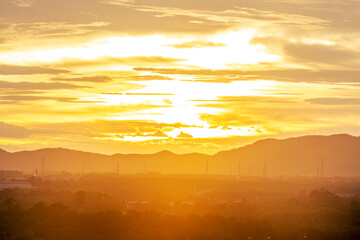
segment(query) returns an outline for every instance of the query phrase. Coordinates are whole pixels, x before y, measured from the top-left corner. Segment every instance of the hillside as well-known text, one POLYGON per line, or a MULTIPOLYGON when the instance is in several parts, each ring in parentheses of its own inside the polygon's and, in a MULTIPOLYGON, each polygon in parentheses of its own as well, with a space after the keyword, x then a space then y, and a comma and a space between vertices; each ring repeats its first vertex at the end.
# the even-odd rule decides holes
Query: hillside
POLYGON ((44 169, 47 174, 56 171, 67 171, 80 173, 85 172, 116 172, 129 174, 149 172, 158 172, 170 174, 206 174, 261 175, 273 176, 286 175, 307 175, 316 176, 322 167, 322 158, 325 176, 360 176, 360 137, 342 134, 327 136, 306 136, 281 140, 273 139, 265 139, 240 148, 221 152, 211 156, 197 153, 187 154, 176 154, 168 151, 164 151, 153 154, 122 154, 106 155, 59 148, 9 153, 0 149, 0 165, 2 169, 19 170, 30 173, 37 169, 42 172, 42 159, 44 159, 44 169))
POLYGON ((247 146, 229 151, 221 152, 213 156, 215 164, 224 160, 234 167, 240 161, 240 171, 244 174, 250 174, 260 175, 264 174, 271 175, 317 175, 317 170, 321 171, 322 160, 323 158, 325 175, 332 176, 338 175, 345 176, 360 176, 360 138, 348 135, 342 134, 341 135, 321 136, 306 136, 281 140, 273 139, 269 139, 261 140, 247 146))

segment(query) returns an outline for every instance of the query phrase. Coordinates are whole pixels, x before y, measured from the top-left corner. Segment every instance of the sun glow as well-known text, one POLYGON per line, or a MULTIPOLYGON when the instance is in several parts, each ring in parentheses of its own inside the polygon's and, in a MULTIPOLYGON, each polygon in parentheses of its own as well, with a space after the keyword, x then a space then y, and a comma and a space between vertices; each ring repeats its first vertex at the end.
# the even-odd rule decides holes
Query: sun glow
POLYGON ((168 141, 181 140, 201 139, 216 138, 225 138, 239 136, 262 135, 267 133, 262 131, 260 127, 255 126, 233 127, 213 127, 191 127, 175 128, 169 131, 165 131, 163 136, 155 136, 151 133, 152 134, 140 134, 136 133, 126 134, 121 134, 117 133, 107 134, 107 136, 98 139, 104 139, 120 141, 141 142, 156 140, 164 140, 168 141), (179 134, 184 133, 189 136, 183 137, 179 134))
MULTIPOLYGON (((135 119, 147 121, 154 121, 160 123, 176 124, 180 122, 187 125, 197 127, 186 127, 185 131, 195 138, 210 138, 236 136, 258 135, 263 133, 253 126, 245 126, 241 127, 229 126, 219 126, 215 127, 200 118, 200 114, 219 114, 226 111, 220 108, 203 106, 220 100, 220 97, 233 96, 260 96, 265 94, 261 92, 273 90, 276 85, 276 82, 264 81, 238 81, 230 83, 214 83, 200 82, 178 81, 168 81, 145 81, 140 83, 144 85, 144 88, 137 90, 131 90, 119 95, 101 95, 100 98, 105 102, 98 104, 114 106, 119 105, 148 103, 163 107, 146 110, 142 110, 128 114, 121 113, 116 116, 110 117, 111 120, 128 120, 135 119)), ((126 135, 120 137, 115 134, 115 136, 109 136, 110 139, 125 141, 143 141, 151 139, 156 139, 160 138, 156 136, 147 137, 126 135)), ((184 128, 180 129, 173 129, 165 134, 172 138, 176 138, 184 128)), ((159 137, 166 140, 167 137, 159 137)))
POLYGON ((2 0, 0 6, 4 13, 1 17, 0 36, 0 145, 11 146, 9 151, 48 147, 78 147, 84 150, 93 150, 93 146, 103 153, 113 153, 124 147, 126 152, 156 151, 164 148, 180 152, 201 151, 205 154, 239 146, 264 137, 284 138, 291 135, 347 133, 359 135, 359 49, 359 29, 356 25, 358 16, 355 0, 348 4, 320 2, 315 5, 310 1, 277 1, 273 3, 246 1, 213 2, 179 1, 143 1, 121 0, 68 1, 2 0))
POLYGON ((265 95, 265 92, 273 89, 279 84, 272 81, 235 81, 230 83, 206 82, 167 80, 155 81, 144 81, 132 82, 134 83, 143 85, 143 88, 124 92, 119 95, 113 94, 101 94, 99 97, 105 102, 100 104, 112 105, 125 104, 131 104, 141 103, 145 101, 150 103, 165 104, 164 100, 170 100, 171 105, 193 105, 192 102, 201 101, 217 100, 221 96, 256 96, 265 95))
MULTIPOLYGON (((15 51, 11 51, 4 53, 0 56, 0 62, 5 62, 8 64, 37 64, 42 63, 62 65, 67 63, 82 69, 93 70, 96 68, 96 60, 99 64, 106 65, 110 69, 117 70, 120 65, 127 65, 126 61, 116 61, 117 58, 142 57, 149 57, 160 56, 171 59, 176 62, 161 63, 165 66, 170 66, 177 62, 180 62, 185 65, 216 69, 226 68, 232 64, 256 64, 260 62, 273 62, 279 60, 279 56, 269 54, 264 52, 258 47, 249 44, 250 40, 255 36, 255 30, 243 30, 241 31, 231 31, 211 36, 207 38, 202 37, 200 38, 188 37, 176 38, 164 35, 111 37, 96 40, 88 43, 73 47, 50 49, 39 49, 35 50, 31 49, 19 52, 15 51), (196 46, 185 48, 177 48, 176 45, 193 41, 202 42, 209 42, 215 44, 213 45, 200 47, 196 46), (94 63, 75 65, 80 61, 94 61, 94 63), (222 45, 216 46, 216 43, 222 45)), ((132 66, 137 64, 132 62, 132 66)))

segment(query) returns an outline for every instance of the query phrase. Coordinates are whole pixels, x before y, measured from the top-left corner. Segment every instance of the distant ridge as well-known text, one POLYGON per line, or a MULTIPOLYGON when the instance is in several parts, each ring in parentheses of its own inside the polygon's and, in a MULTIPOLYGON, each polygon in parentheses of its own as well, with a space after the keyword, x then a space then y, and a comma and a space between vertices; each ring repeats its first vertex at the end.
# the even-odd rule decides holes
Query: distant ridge
POLYGON ((330 176, 360 176, 360 137, 356 137, 346 134, 339 134, 335 135, 325 136, 320 135, 306 136, 284 139, 266 139, 260 140, 254 143, 240 148, 227 151, 223 151, 218 153, 213 156, 216 160, 224 159, 228 162, 240 161, 243 165, 242 169, 243 173, 250 174, 261 175, 264 164, 267 166, 268 174, 273 175, 317 175, 317 169, 320 167, 321 159, 323 159, 325 164, 325 175, 330 176))
POLYGON ((98 172, 116 172, 118 162, 120 173, 129 174, 155 172, 170 174, 220 174, 260 176, 264 175, 264 166, 266 166, 266 176, 316 176, 323 158, 325 176, 360 176, 360 137, 343 134, 326 136, 318 135, 312 136, 306 136, 284 139, 263 139, 243 147, 218 153, 214 155, 207 155, 198 153, 182 154, 176 154, 166 150, 151 154, 119 154, 109 155, 79 151, 62 148, 51 148, 10 153, 0 149, 0 169, 19 170, 29 173, 41 167, 41 159, 45 158, 47 173, 62 171, 81 173, 98 172))

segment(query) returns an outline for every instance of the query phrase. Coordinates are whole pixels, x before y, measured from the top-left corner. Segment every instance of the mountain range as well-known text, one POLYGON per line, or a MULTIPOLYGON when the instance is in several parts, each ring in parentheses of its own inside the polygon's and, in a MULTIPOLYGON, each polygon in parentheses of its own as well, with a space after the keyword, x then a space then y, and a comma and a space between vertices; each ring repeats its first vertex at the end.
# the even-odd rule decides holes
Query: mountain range
POLYGON ((239 148, 220 152, 214 155, 208 155, 196 153, 186 154, 176 154, 165 150, 154 154, 121 154, 107 155, 60 148, 50 148, 31 151, 23 151, 11 153, 0 149, 0 170, 19 170, 25 173, 33 173, 37 168, 40 175, 63 171, 76 173, 107 172, 125 174, 150 173, 179 174, 221 174, 253 176, 348 176, 356 177, 360 175, 360 137, 343 134, 326 136, 306 136, 284 139, 264 139, 239 148))

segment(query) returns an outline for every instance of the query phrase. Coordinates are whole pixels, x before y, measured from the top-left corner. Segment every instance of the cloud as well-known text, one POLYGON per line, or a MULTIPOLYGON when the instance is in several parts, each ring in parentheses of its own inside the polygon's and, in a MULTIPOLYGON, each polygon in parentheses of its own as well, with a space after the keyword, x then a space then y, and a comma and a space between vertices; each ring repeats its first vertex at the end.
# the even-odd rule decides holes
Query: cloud
POLYGON ((286 69, 282 70, 256 71, 248 72, 248 74, 252 74, 256 76, 255 77, 263 79, 273 80, 287 82, 299 82, 322 83, 358 83, 359 81, 358 75, 360 74, 360 70, 330 70, 326 69, 322 70, 297 69, 296 69, 286 69))
MULTIPOLYGON (((101 93, 101 95, 115 95, 122 96, 120 95, 127 96, 173 96, 176 94, 168 93, 133 93, 111 92, 104 92, 106 93, 101 93)), ((169 100, 168 100, 164 102, 171 105, 171 101, 169 100), (170 101, 170 103, 168 102, 170 101)))
POLYGON ((137 137, 141 137, 146 136, 139 130, 137 130, 135 134, 133 136, 137 137))
POLYGON ((142 81, 159 80, 173 80, 173 78, 167 76, 157 75, 136 75, 134 76, 130 76, 125 78, 125 80, 134 81, 142 81))
POLYGON ((1 15, 9 21, 4 23, 8 26, 0 35, 13 35, 30 38, 34 36, 41 37, 49 37, 70 36, 104 32, 109 33, 137 35, 141 34, 182 33, 205 34, 217 32, 235 28, 244 27, 248 28, 265 25, 264 28, 271 24, 296 26, 298 28, 313 27, 317 25, 322 26, 326 21, 318 18, 316 14, 310 15, 307 11, 296 13, 299 8, 286 3, 280 4, 270 4, 266 1, 242 1, 238 4, 232 0, 220 1, 212 0, 205 3, 187 0, 179 2, 173 1, 129 1, 125 0, 117 1, 107 1, 89 0, 84 4, 75 4, 70 0, 37 0, 31 7, 27 7, 30 1, 24 0, 15 0, 21 7, 16 6, 8 0, 1 0, 0 9, 6 9, 1 15), (62 13, 66 12, 66 18, 62 13))
MULTIPOLYGON (((85 118, 90 120, 102 118, 116 118, 126 116, 130 116, 144 110, 159 109, 169 107, 169 105, 159 105, 147 103, 135 104, 124 104, 112 105, 96 104, 102 101, 102 98, 86 101, 78 100, 71 100, 59 103, 60 104, 47 104, 40 101, 35 101, 30 104, 21 106, 15 105, 11 106, 7 106, 4 104, 0 104, 1 113, 8 118, 17 119, 28 119, 27 123, 31 121, 42 119, 58 121, 59 119, 63 119, 63 121, 81 121, 85 118)), ((82 128, 82 125, 78 125, 78 128, 82 128)), ((140 130, 144 130, 141 127, 140 130)))
POLYGON ((5 89, 26 90, 45 90, 66 89, 74 89, 83 88, 87 88, 89 87, 75 85, 73 84, 65 83, 53 82, 47 83, 49 82, 18 82, 0 81, 0 89, 5 89))
POLYGON ((0 96, 0 100, 2 100, 9 103, 21 102, 26 101, 26 102, 33 101, 49 101, 68 102, 75 102, 79 99, 76 98, 60 97, 40 96, 26 95, 8 95, 6 96, 0 96))
POLYGON ((9 124, 2 122, 0 122, 0 137, 3 138, 25 138, 31 135, 31 131, 26 128, 9 124))
POLYGON ((12 0, 11 2, 18 7, 31 7, 33 3, 33 1, 31 0, 12 0))
MULTIPOLYGON (((282 132, 324 128, 328 126, 351 124, 356 125, 360 111, 358 101, 359 78, 360 20, 358 12, 358 1, 345 0, 320 1, 300 0, 288 1, 244 0, 240 1, 226 0, 190 1, 143 0, 139 1, 115 0, 110 1, 88 0, 75 5, 73 0, 33 0, 32 6, 28 0, 0 0, 0 49, 5 65, 20 59, 12 58, 7 62, 6 54, 35 54, 39 50, 49 51, 49 57, 57 55, 59 48, 68 49, 60 54, 77 57, 77 51, 85 52, 87 47, 107 44, 107 37, 140 36, 164 36, 170 41, 165 44, 176 43, 162 57, 160 51, 152 56, 141 56, 118 58, 104 57, 89 61, 74 58, 35 67, 13 66, 0 67, 0 72, 7 72, 0 83, 0 102, 14 105, 0 104, 0 110, 3 122, 25 122, 31 130, 36 121, 42 120, 41 133, 54 132, 54 136, 47 135, 32 141, 42 143, 51 138, 58 143, 68 142, 78 147, 78 139, 73 135, 94 137, 103 134, 133 134, 138 130, 147 134, 154 134, 157 130, 167 133, 178 126, 141 121, 125 121, 103 122, 93 120, 98 118, 121 119, 161 118, 166 109, 157 110, 165 106, 174 109, 183 104, 193 109, 194 114, 220 130, 222 126, 235 127, 259 125, 264 134, 282 132), (251 41, 260 52, 265 51, 276 54, 279 58, 278 62, 243 65, 234 64, 218 70, 193 68, 181 64, 190 64, 200 49, 186 49, 204 47, 222 47, 222 42, 237 45, 235 38, 227 39, 223 32, 229 30, 235 32, 250 29, 249 33, 259 37, 251 41), (255 93, 269 97, 219 97, 222 91, 231 88, 232 84, 213 84, 220 86, 212 93, 190 91, 182 97, 182 90, 173 86, 189 81, 216 82, 270 80, 268 90, 253 89, 255 93), (110 94, 137 95, 135 102, 120 104, 121 97, 99 95, 104 92, 110 94), (110 102, 119 98, 119 105, 93 104, 100 101, 110 102), (175 92, 171 100, 154 95, 165 95, 161 92, 175 92), (46 125, 54 121, 81 121, 75 123, 46 125), (45 74, 66 73, 56 76, 21 76, 20 75, 45 74), (162 81, 138 83, 129 81, 173 80, 177 81, 162 81), (62 131, 70 134, 63 138, 56 135, 62 131), (189 98, 199 98, 197 102, 185 100, 189 98), (187 41, 188 37, 204 41, 187 41), (73 73, 62 72, 62 66, 73 73), (139 93, 126 93, 132 89, 139 93), (92 123, 83 122, 88 118, 92 123), (209 111, 200 107, 210 107, 209 111), (21 105, 16 102, 29 103, 21 105)), ((113 57, 124 47, 119 44, 114 48, 113 57)), ((80 143, 88 149, 90 144, 91 137, 80 143)), ((178 138, 179 142, 196 142, 191 138, 178 138)), ((215 144, 215 139, 206 139, 201 144, 215 144)), ((204 148, 189 143, 189 150, 204 148)), ((248 54, 239 49, 229 54, 248 54)), ((229 148, 235 145, 231 143, 221 145, 229 148)), ((34 55, 33 64, 40 58, 34 55)), ((239 89, 239 96, 247 91, 239 89)), ((349 129, 357 131, 358 126, 349 129)), ((102 147, 108 148, 103 141, 102 147)), ((212 50, 223 51, 219 48, 212 50)))
MULTIPOLYGON (((168 136, 163 132, 159 129, 154 132, 145 134, 145 133, 141 131, 138 128, 134 134, 127 134, 127 136, 138 137, 163 137, 168 138, 168 136)), ((122 136, 124 136, 123 134, 122 136)))
POLYGON ((220 97, 220 99, 212 102, 198 105, 196 106, 208 107, 221 109, 222 111, 216 114, 208 113, 200 114, 200 119, 207 122, 211 125, 216 127, 221 126, 243 127, 244 126, 277 126, 285 122, 288 126, 296 123, 307 122, 310 117, 309 113, 313 111, 313 109, 307 110, 306 106, 300 102, 289 102, 287 97, 273 97, 251 96, 229 96, 227 97, 220 97))
MULTIPOLYGON (((290 95, 286 94, 284 95, 280 94, 275 94, 275 96, 219 96, 218 99, 214 100, 192 100, 190 101, 203 102, 215 102, 215 104, 222 104, 220 103, 229 104, 233 104, 237 102, 237 104, 241 104, 262 103, 287 103, 285 104, 292 103, 297 103, 294 101, 292 101, 286 97, 290 95)), ((295 95, 296 96, 298 94, 291 93, 291 95, 295 95)))
MULTIPOLYGON (((218 23, 204 19, 203 22, 209 22, 209 24, 201 24, 190 22, 188 17, 176 16, 166 21, 159 17, 162 13, 157 13, 141 11, 131 6, 112 5, 102 3, 98 0, 87 0, 85 4, 74 4, 72 0, 36 0, 36 4, 26 8, 22 7, 17 7, 8 0, 1 0, 0 5, 1 15, 9 21, 4 23, 9 26, 2 33, 9 35, 15 35, 30 38, 34 36, 41 37, 49 37, 66 36, 71 37, 75 35, 84 34, 91 35, 92 33, 103 32, 117 34, 123 34, 123 33, 135 35, 143 34, 168 33, 174 33, 181 32, 185 33, 210 32, 226 29, 231 25, 223 22, 218 23), (16 19, 16 22, 11 22, 12 19, 16 19), (6 11, 1 11, 1 9, 6 9, 6 11)), ((129 4, 133 1, 118 1, 118 3, 129 4)), ((198 18, 193 17, 189 18, 194 20, 198 18)))
POLYGON ((232 70, 226 69, 222 70, 202 69, 191 69, 171 68, 156 68, 138 67, 134 67, 133 70, 143 72, 141 71, 163 74, 169 74, 190 75, 231 75, 245 73, 244 71, 236 70, 232 70))
POLYGON ((184 48, 198 48, 215 47, 223 47, 227 45, 223 43, 217 43, 205 41, 191 41, 189 42, 184 42, 179 44, 167 45, 167 46, 175 48, 183 49, 184 48))
POLYGON ((324 98, 315 98, 305 100, 313 104, 330 105, 360 105, 360 98, 349 98, 331 97, 326 97, 324 98))
POLYGON ((37 90, 23 90, 3 89, 0 88, 0 94, 5 95, 27 95, 32 94, 30 95, 35 94, 41 94, 44 92, 37 90))
POLYGON ((193 138, 193 136, 187 133, 185 133, 181 131, 181 133, 176 137, 179 138, 193 138))
POLYGON ((150 137, 169 137, 167 135, 160 130, 157 130, 157 131, 151 134, 148 134, 145 136, 150 137))
POLYGON ((250 42, 251 44, 256 45, 264 45, 270 53, 277 53, 281 52, 283 56, 287 61, 301 63, 309 65, 320 64, 334 65, 337 69, 340 66, 349 66, 355 67, 360 64, 359 55, 360 57, 360 52, 353 48, 346 48, 349 46, 340 46, 336 44, 313 43, 309 43, 289 41, 283 38, 277 37, 267 36, 269 37, 254 37, 250 42))
POLYGON ((158 130, 167 129, 187 127, 198 127, 179 123, 172 124, 162 123, 158 123, 154 121, 134 121, 112 120, 95 120, 91 121, 67 122, 49 123, 45 122, 43 123, 39 122, 31 124, 32 129, 36 129, 36 133, 47 134, 72 134, 97 136, 105 134, 127 134, 131 136, 165 136, 162 131, 158 132, 158 130), (133 134, 135 131, 135 135, 133 134))
POLYGON ((108 4, 119 5, 129 3, 133 3, 136 1, 134 0, 101 0, 100 2, 108 4))
POLYGON ((305 101, 301 98, 295 96, 290 98, 286 96, 268 97, 257 97, 234 97, 220 98, 220 101, 214 101, 207 104, 201 104, 196 106, 215 108, 222 110, 217 113, 206 113, 200 114, 200 119, 214 126, 227 126, 236 127, 253 126, 260 130, 265 134, 281 134, 283 133, 313 131, 316 129, 338 126, 353 125, 359 125, 355 123, 360 113, 359 100, 351 99, 353 100, 326 99, 305 101), (345 107, 349 104, 355 105, 352 107, 345 107), (315 104, 310 106, 309 102, 315 104), (329 105, 324 108, 324 104, 329 105))
POLYGON ((111 57, 104 57, 92 60, 88 60, 69 58, 64 58, 60 63, 55 63, 55 66, 67 67, 72 68, 79 67, 102 66, 115 65, 138 66, 142 66, 173 65, 177 63, 186 60, 184 59, 172 58, 168 57, 158 56, 134 56, 130 57, 125 57, 121 58, 111 57))
POLYGON ((81 23, 61 22, 43 21, 39 22, 29 22, 3 23, 7 26, 0 31, 1 34, 9 36, 15 35, 24 38, 28 37, 29 38, 35 35, 39 38, 54 37, 59 37, 84 34, 92 32, 95 28, 102 28, 110 24, 107 22, 101 22, 81 23))
POLYGON ((275 22, 300 25, 303 24, 315 24, 325 22, 318 18, 306 15, 284 13, 273 8, 273 9, 260 10, 265 7, 259 8, 265 5, 265 1, 256 1, 255 4, 249 1, 242 1, 241 4, 237 5, 232 1, 222 1, 221 3, 214 1, 210 1, 205 4, 194 4, 193 1, 184 1, 180 4, 173 4, 163 3, 158 4, 154 1, 147 1, 137 5, 137 2, 132 3, 125 3, 122 1, 103 1, 104 3, 122 6, 131 7, 136 10, 142 12, 149 12, 156 13, 156 16, 172 18, 175 17, 190 17, 194 19, 211 21, 216 22, 242 23, 249 24, 258 21, 271 20, 275 22), (253 7, 256 4, 258 8, 253 7))
POLYGON ((126 95, 141 96, 162 96, 173 95, 175 94, 167 93, 130 93, 124 92, 126 93, 103 93, 101 94, 116 95, 126 95))
POLYGON ((299 68, 279 69, 253 70, 223 69, 218 70, 206 69, 191 69, 169 68, 143 68, 135 67, 133 70, 141 72, 148 72, 161 74, 193 76, 195 81, 214 82, 224 82, 256 80, 260 79, 263 80, 271 80, 283 82, 294 82, 327 83, 359 83, 360 70, 348 70, 347 69, 341 70, 317 69, 316 70, 299 68))
POLYGON ((313 64, 316 63, 325 64, 329 64, 337 66, 349 66, 358 67, 360 62, 359 60, 360 52, 353 49, 348 49, 337 46, 331 46, 320 44, 298 44, 288 43, 283 46, 284 53, 290 60, 313 64))
POLYGON ((70 78, 60 78, 62 77, 55 78, 51 78, 51 80, 63 82, 87 82, 100 83, 109 82, 113 80, 110 77, 106 76, 90 76, 88 77, 70 78))
POLYGON ((52 74, 67 73, 70 71, 58 69, 54 69, 41 67, 21 66, 11 65, 0 65, 0 75, 24 75, 43 74, 52 74))
MULTIPOLYGON (((335 32, 354 32, 359 30, 358 10, 357 1, 350 1, 334 0, 330 3, 326 1, 300 1, 302 4, 297 4, 293 1, 284 1, 246 0, 239 1, 227 0, 223 1, 211 0, 206 2, 186 0, 182 1, 164 1, 148 0, 142 1, 122 0, 118 1, 112 0, 87 0, 85 4, 74 4, 72 0, 38 0, 30 7, 17 7, 8 0, 1 0, 0 9, 7 9, 0 14, 7 19, 17 19, 16 23, 25 23, 29 24, 25 29, 30 27, 31 23, 52 22, 48 26, 43 26, 32 34, 27 34, 31 37, 43 32, 58 34, 84 34, 91 33, 95 30, 107 32, 133 34, 131 35, 162 33, 212 33, 232 28, 260 28, 264 31, 274 32, 273 30, 283 31, 285 29, 298 33, 305 30, 307 32, 314 29, 329 29, 335 32), (98 27, 91 27, 92 22, 102 22, 108 24, 98 27), (66 17, 62 13, 66 12, 66 17), (44 31, 45 27, 49 29, 44 31)), ((10 26, 14 34, 19 34, 15 26, 10 26)), ((23 5, 29 2, 25 0, 15 0, 23 5)))

